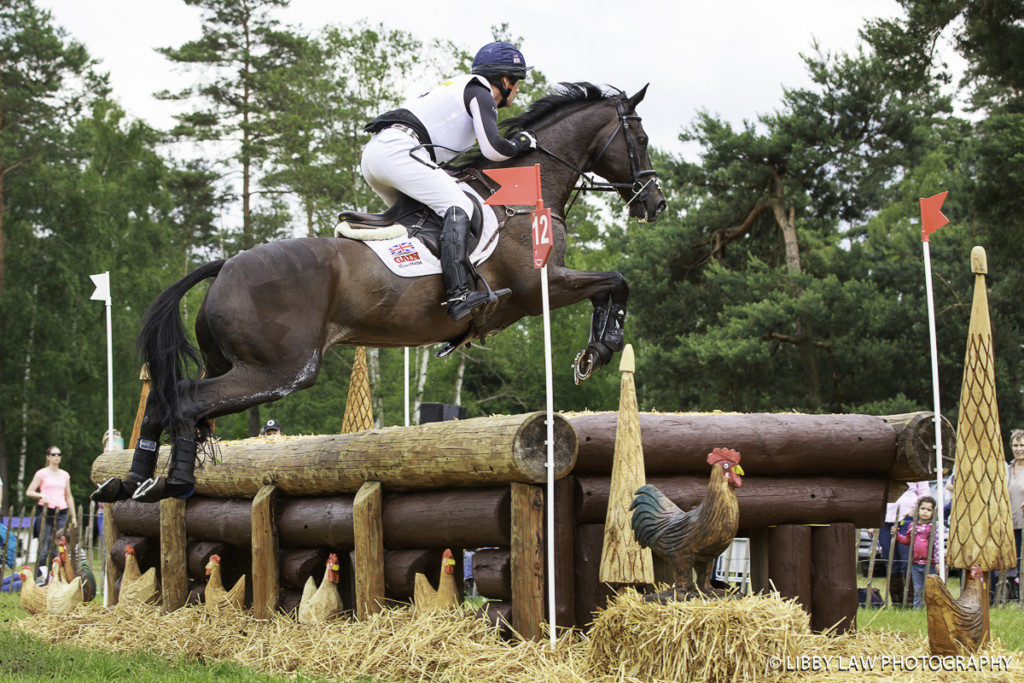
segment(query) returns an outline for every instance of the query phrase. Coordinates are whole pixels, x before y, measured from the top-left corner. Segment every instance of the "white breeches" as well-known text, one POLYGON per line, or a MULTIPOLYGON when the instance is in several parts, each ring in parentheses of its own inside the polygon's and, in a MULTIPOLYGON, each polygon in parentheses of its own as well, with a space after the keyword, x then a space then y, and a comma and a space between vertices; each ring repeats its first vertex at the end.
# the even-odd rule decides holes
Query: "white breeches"
POLYGON ((413 154, 430 166, 410 158, 409 150, 419 144, 413 137, 404 132, 389 128, 378 132, 364 148, 361 159, 361 172, 372 189, 391 207, 397 200, 400 192, 422 202, 441 216, 452 206, 459 206, 471 217, 473 212, 473 203, 459 187, 453 178, 432 163, 426 150, 421 148, 413 154))

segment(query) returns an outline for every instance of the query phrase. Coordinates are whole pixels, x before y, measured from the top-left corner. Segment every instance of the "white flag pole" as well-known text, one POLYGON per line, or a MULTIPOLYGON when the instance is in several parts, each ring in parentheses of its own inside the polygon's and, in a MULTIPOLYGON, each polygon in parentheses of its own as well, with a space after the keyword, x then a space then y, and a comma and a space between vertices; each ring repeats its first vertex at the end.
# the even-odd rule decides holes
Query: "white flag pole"
POLYGON ((933 393, 933 404, 935 437, 936 477, 938 499, 936 503, 938 531, 938 564, 939 574, 944 580, 946 576, 945 561, 945 533, 944 510, 945 493, 943 476, 942 439, 937 344, 936 324, 935 320, 929 242, 926 234, 923 238, 924 263, 926 274, 926 289, 928 313, 933 393))
POLYGON ((410 367, 410 352, 408 347, 404 347, 404 424, 406 427, 410 426, 410 367))
POLYGON ((549 299, 548 286, 548 269, 546 263, 541 270, 543 328, 545 368, 547 447, 547 506, 547 540, 548 607, 550 644, 554 648, 557 640, 556 627, 555 562, 554 503, 554 484, 555 472, 554 449, 553 396, 553 378, 549 299))
POLYGON ((105 450, 112 450, 116 449, 113 436, 113 376, 112 353, 112 338, 111 301, 109 275, 109 270, 103 273, 89 276, 95 286, 95 290, 89 299, 94 300, 101 300, 105 302, 106 310, 107 356, 107 372, 108 436, 105 446, 105 450))

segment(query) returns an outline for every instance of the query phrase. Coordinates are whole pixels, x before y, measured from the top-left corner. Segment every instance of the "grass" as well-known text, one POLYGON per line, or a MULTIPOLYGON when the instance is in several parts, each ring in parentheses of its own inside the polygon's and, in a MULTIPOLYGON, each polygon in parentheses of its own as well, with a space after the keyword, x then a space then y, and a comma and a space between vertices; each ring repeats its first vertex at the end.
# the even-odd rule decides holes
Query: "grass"
MULTIPOLYGON (((145 654, 129 656, 72 647, 59 647, 24 634, 11 631, 10 623, 27 615, 20 607, 18 594, 1 593, 0 598, 0 680, 35 681, 61 680, 96 681, 156 681, 170 683, 200 681, 288 681, 293 679, 266 675, 231 663, 173 661, 145 654)), ((316 680, 306 677, 299 677, 300 682, 316 680)))
MULTIPOLYGON (((927 637, 927 619, 925 609, 873 609, 859 608, 857 618, 857 622, 859 630, 898 630, 927 637)), ((990 608, 990 623, 992 635, 999 638, 1009 649, 1020 652, 1024 650, 1024 611, 1015 606, 990 608)))

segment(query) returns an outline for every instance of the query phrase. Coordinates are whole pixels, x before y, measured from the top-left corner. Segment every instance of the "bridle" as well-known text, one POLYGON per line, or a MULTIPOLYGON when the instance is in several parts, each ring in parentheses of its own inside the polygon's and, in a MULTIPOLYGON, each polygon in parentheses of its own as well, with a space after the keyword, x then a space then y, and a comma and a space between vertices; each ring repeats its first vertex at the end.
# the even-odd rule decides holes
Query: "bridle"
POLYGON ((572 197, 565 211, 566 217, 577 199, 583 192, 618 192, 623 189, 628 189, 634 193, 627 201, 627 206, 631 206, 635 201, 645 201, 652 188, 656 187, 657 173, 654 169, 640 171, 638 156, 633 142, 629 134, 629 120, 641 121, 641 117, 635 113, 629 114, 626 110, 623 97, 615 97, 619 123, 594 159, 588 165, 592 168, 597 165, 621 130, 624 134, 630 166, 631 179, 627 182, 597 182, 589 175, 569 161, 538 144, 537 149, 572 169, 580 177, 580 184, 574 188, 572 197))

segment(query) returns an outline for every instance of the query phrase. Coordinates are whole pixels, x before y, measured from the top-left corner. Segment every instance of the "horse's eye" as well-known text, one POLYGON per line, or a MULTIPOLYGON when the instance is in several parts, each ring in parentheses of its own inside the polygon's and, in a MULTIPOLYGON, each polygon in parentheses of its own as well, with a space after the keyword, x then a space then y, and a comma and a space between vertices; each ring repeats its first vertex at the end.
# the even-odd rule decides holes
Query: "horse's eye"
POLYGON ((640 136, 639 141, 640 145, 646 145, 648 142, 648 137, 644 135, 645 136, 640 136))

